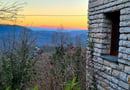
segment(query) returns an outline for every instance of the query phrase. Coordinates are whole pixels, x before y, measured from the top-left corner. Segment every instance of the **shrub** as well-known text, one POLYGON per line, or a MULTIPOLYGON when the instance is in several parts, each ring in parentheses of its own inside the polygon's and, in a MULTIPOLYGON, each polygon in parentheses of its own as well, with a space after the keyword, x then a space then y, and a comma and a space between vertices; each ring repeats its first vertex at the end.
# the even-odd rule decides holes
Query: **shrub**
POLYGON ((53 86, 56 86, 54 90, 56 89, 58 90, 62 90, 64 89, 64 85, 62 84, 63 82, 71 80, 71 77, 72 79, 75 75, 77 78, 78 83, 79 81, 79 86, 83 89, 81 90, 85 90, 85 58, 84 56, 86 55, 83 55, 83 50, 79 47, 74 47, 65 49, 64 47, 57 47, 55 52, 56 53, 52 54, 51 59, 51 67, 52 65, 51 72, 53 84, 53 86))
POLYGON ((70 82, 64 82, 65 88, 65 90, 80 90, 80 88, 78 86, 77 88, 78 82, 76 82, 76 77, 73 77, 72 81, 70 82))
POLYGON ((36 72, 35 71, 34 66, 36 61, 36 57, 33 56, 33 53, 35 40, 30 37, 30 33, 25 30, 22 30, 19 34, 19 36, 16 36, 14 33, 13 36, 10 32, 8 35, 8 37, 4 37, 1 44, 0 51, 1 68, 0 73, 0 79, 1 77, 0 85, 0 89, 5 90, 3 89, 10 85, 10 89, 13 90, 17 89, 18 87, 21 90, 24 86, 24 84, 30 80, 36 72))
MULTIPOLYGON (((38 90, 38 87, 35 86, 34 88, 28 88, 25 90, 38 90)), ((4 90, 11 90, 11 87, 8 87, 4 90)), ((17 90, 21 90, 19 89, 14 89, 17 90)))

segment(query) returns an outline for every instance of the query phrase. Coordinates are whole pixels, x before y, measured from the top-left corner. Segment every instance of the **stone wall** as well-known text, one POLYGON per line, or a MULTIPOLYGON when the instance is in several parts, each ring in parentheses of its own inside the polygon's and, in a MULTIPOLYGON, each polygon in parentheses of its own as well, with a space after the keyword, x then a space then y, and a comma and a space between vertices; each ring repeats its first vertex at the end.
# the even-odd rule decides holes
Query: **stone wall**
MULTIPOLYGON (((94 45, 93 51, 94 49, 92 60, 93 60, 93 67, 96 71, 96 74, 95 74, 97 86, 99 90, 130 90, 130 0, 89 0, 89 39, 90 43, 92 40, 94 45), (104 13, 117 11, 118 9, 120 12, 120 39, 119 46, 118 63, 113 62, 102 58, 101 56, 104 54, 110 54, 110 47, 111 41, 110 43, 111 35, 111 26, 108 24, 111 23, 107 19, 104 13)), ((92 54, 90 54, 90 47, 87 47, 87 57, 92 54)), ((90 75, 89 71, 87 69, 87 81, 90 76, 90 75)), ((91 60, 89 57, 88 59, 86 60, 91 60)), ((86 68, 88 69, 88 67, 86 68)))

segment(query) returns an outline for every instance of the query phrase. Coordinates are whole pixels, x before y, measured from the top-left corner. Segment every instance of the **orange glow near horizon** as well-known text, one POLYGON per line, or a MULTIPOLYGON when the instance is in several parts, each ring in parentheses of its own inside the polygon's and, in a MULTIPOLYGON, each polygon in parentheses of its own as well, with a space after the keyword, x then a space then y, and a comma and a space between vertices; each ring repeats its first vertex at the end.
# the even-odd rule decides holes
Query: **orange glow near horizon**
POLYGON ((43 27, 60 27, 61 25, 65 28, 74 28, 87 29, 87 16, 27 16, 23 18, 17 20, 16 23, 9 22, 7 21, 3 21, 3 24, 14 24, 26 26, 30 26, 43 27))
POLYGON ((64 0, 66 1, 58 0, 53 0, 55 1, 50 0, 46 1, 44 0, 40 0, 34 1, 36 0, 32 0, 26 1, 28 0, 22 0, 28 3, 27 5, 21 13, 22 15, 26 15, 22 18, 18 18, 16 22, 17 23, 6 21, 0 21, 1 24, 15 24, 25 26, 29 26, 46 27, 60 27, 61 25, 65 28, 74 28, 87 29, 88 26, 87 21, 88 21, 87 16, 87 0, 64 0), (66 15, 68 16, 65 16, 66 15))

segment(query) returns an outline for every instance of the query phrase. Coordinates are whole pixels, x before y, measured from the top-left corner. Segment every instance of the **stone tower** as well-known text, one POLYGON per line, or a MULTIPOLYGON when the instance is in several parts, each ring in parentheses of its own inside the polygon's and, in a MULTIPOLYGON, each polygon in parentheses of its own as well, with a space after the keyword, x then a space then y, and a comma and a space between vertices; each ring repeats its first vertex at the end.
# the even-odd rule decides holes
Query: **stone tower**
POLYGON ((95 82, 97 87, 100 90, 130 90, 130 0, 89 0, 89 42, 93 44, 92 45, 88 45, 87 50, 87 62, 91 62, 88 64, 92 64, 89 66, 87 66, 87 80, 92 83, 93 82, 95 82), (89 69, 90 69, 91 66, 91 69, 94 69, 94 77, 95 81, 94 80, 88 77, 92 76, 89 69), (92 48, 90 47, 93 46, 92 48))

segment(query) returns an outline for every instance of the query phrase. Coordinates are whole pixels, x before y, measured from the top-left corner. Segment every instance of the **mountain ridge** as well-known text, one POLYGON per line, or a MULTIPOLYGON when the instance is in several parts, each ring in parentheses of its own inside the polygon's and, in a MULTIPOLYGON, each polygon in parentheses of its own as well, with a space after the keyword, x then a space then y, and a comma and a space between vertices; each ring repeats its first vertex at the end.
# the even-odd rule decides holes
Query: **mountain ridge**
MULTIPOLYGON (((64 29, 62 30, 55 28, 43 28, 39 27, 33 28, 35 27, 30 27, 30 28, 25 26, 13 25, 1 24, 0 27, 0 35, 3 34, 3 35, 8 32, 10 31, 13 32, 18 33, 22 30, 26 30, 33 33, 32 34, 32 35, 37 37, 37 45, 40 46, 46 45, 53 46, 54 46, 53 40, 52 40, 54 37, 54 35, 56 39, 59 40, 58 42, 60 41, 60 37, 61 38, 59 34, 63 34, 65 37, 69 37, 70 38, 68 42, 67 40, 68 43, 69 41, 72 42, 75 46, 76 41, 76 37, 80 37, 81 38, 81 42, 84 47, 86 46, 87 38, 87 30, 75 29, 66 29, 68 30, 64 29)), ((1 39, 1 35, 0 37, 1 39)))

